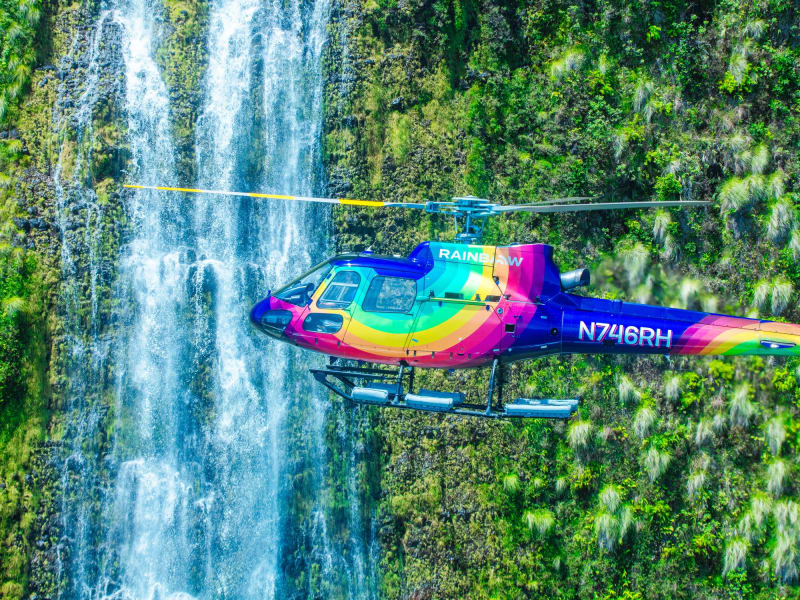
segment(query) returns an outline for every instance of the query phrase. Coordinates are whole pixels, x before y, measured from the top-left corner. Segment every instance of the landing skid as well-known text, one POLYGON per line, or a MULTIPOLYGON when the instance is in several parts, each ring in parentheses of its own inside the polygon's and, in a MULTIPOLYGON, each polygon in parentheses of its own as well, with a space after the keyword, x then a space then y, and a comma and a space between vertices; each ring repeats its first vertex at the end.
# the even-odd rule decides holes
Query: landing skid
POLYGON ((579 399, 532 399, 518 398, 509 403, 492 406, 494 389, 501 386, 500 367, 499 361, 495 359, 492 365, 486 405, 469 403, 462 392, 441 392, 422 388, 414 392, 414 368, 405 366, 394 369, 382 369, 377 367, 336 365, 333 361, 325 368, 311 368, 311 372, 318 381, 346 401, 366 405, 489 418, 569 418, 577 409, 579 399))

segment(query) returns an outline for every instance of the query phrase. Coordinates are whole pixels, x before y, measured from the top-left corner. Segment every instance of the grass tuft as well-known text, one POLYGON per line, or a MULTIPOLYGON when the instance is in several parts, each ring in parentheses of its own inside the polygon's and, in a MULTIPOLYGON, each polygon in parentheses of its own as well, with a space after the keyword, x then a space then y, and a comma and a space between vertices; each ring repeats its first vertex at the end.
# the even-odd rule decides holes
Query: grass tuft
POLYGON ((689 498, 691 499, 695 499, 704 486, 706 481, 706 471, 696 471, 690 475, 687 481, 687 490, 689 498))
POLYGON ((649 476, 651 483, 653 482, 665 473, 670 463, 671 457, 667 452, 662 452, 654 447, 651 447, 646 454, 644 460, 645 468, 649 476))
POLYGON ((772 241, 778 243, 786 240, 796 221, 794 208, 790 201, 786 197, 782 197, 773 204, 767 228, 767 235, 772 241))
POLYGON ((681 389, 681 377, 675 374, 668 374, 665 380, 665 398, 672 403, 677 402, 680 397, 681 389))
POLYGON ((520 490, 521 486, 520 480, 517 474, 511 473, 503 477, 503 488, 507 493, 511 494, 515 494, 520 490))
POLYGON ((787 280, 782 278, 775 281, 772 287, 771 302, 772 313, 775 315, 781 315, 789 305, 793 290, 792 284, 787 280))
POLYGON ((562 56, 551 63, 550 74, 552 80, 558 82, 565 78, 571 72, 578 70, 582 65, 584 61, 584 53, 575 47, 566 51, 562 56))
POLYGON ((634 418, 633 425, 633 429, 636 435, 641 439, 643 439, 648 436, 651 429, 656 420, 656 414, 652 407, 646 406, 642 406, 637 412, 634 418))
POLYGON ((531 533, 536 533, 540 536, 545 536, 552 528, 555 522, 555 520, 552 512, 546 509, 538 509, 536 510, 526 512, 524 516, 525 521, 531 533))
POLYGON ((786 430, 784 422, 784 418, 782 415, 778 415, 769 420, 766 426, 765 437, 769 448, 772 454, 777 456, 779 454, 786 437, 786 430))
POLYGON ((707 417, 702 417, 697 424, 695 434, 695 444, 699 447, 701 447, 714 439, 714 432, 712 420, 707 417))
POLYGON ((771 463, 767 469, 767 490, 776 497, 779 497, 783 491, 784 485, 788 470, 787 466, 784 460, 778 458, 771 463))
POLYGON ((741 569, 745 566, 748 547, 745 540, 737 537, 729 541, 726 546, 724 558, 723 575, 725 576, 729 573, 736 570, 741 569))
POLYGON ((611 552, 616 546, 619 521, 615 516, 607 512, 601 512, 596 516, 595 523, 595 533, 597 537, 599 547, 603 550, 611 552))
POLYGON ((587 447, 591 436, 592 428, 591 422, 587 420, 577 420, 570 425, 567 434, 567 440, 571 447, 575 450, 583 449, 587 447))
POLYGON ((601 503, 609 513, 615 513, 620 504, 621 498, 620 494, 616 486, 609 484, 604 487, 601 491, 599 497, 601 503))
POLYGON ((632 401, 638 400, 639 396, 639 393, 629 378, 625 375, 621 375, 618 380, 617 388, 620 401, 622 404, 626 404, 632 401))
POLYGON ((730 405, 729 416, 731 426, 746 427, 756 412, 756 408, 749 398, 751 390, 748 384, 745 383, 739 386, 735 392, 730 405))

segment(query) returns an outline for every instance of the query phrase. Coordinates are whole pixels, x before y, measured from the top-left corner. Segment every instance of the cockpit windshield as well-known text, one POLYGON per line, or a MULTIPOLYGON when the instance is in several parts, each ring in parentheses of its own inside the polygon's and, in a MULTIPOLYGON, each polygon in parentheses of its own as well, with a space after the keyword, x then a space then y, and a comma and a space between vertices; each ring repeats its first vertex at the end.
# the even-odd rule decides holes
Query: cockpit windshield
POLYGON ((307 272, 276 292, 275 297, 299 306, 304 306, 310 303, 313 294, 331 270, 332 266, 328 260, 317 265, 307 272))

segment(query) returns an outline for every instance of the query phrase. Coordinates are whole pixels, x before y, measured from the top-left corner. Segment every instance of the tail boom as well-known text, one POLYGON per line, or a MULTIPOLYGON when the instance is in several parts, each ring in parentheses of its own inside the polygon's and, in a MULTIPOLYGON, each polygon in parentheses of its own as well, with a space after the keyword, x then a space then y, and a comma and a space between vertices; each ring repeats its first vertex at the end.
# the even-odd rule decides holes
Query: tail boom
POLYGON ((562 328, 562 351, 569 353, 618 353, 686 355, 774 355, 791 356, 800 355, 800 325, 622 302, 571 296, 575 307, 565 307, 562 328))

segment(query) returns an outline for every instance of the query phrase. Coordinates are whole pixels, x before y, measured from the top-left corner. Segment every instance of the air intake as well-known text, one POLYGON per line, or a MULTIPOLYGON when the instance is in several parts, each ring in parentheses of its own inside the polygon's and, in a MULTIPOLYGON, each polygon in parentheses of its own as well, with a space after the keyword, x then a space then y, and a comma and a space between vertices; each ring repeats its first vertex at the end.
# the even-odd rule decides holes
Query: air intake
POLYGON ((587 286, 590 284, 590 273, 588 269, 584 268, 580 268, 564 273, 560 274, 562 289, 566 291, 580 287, 587 286))

